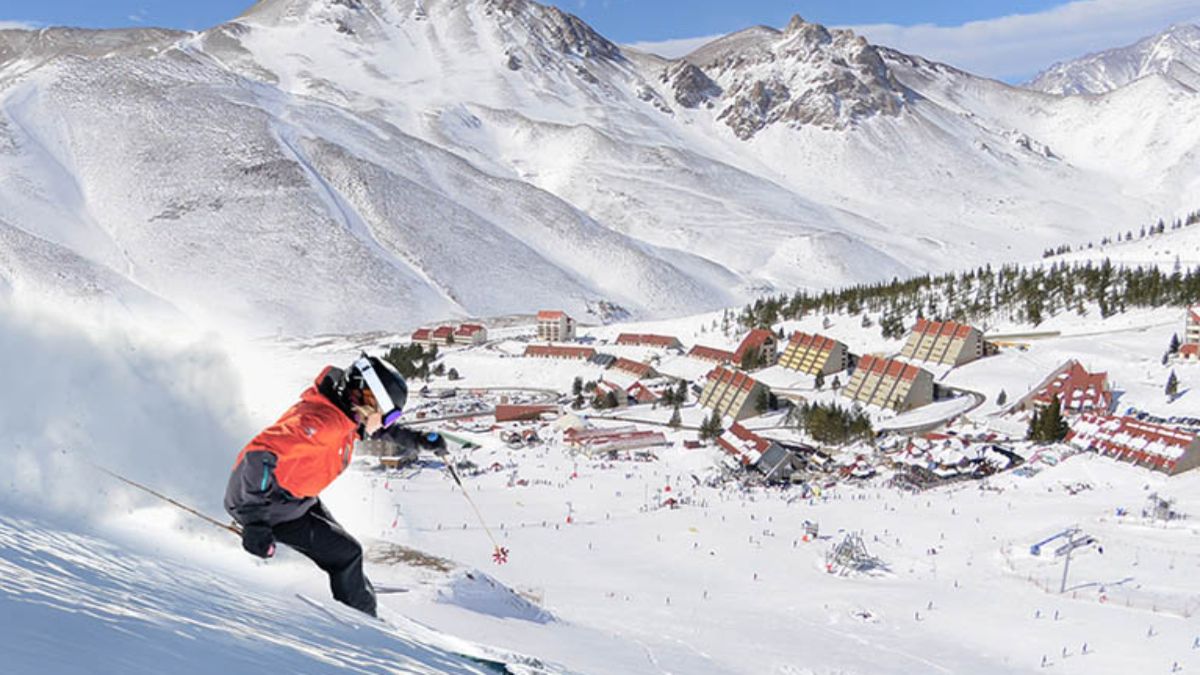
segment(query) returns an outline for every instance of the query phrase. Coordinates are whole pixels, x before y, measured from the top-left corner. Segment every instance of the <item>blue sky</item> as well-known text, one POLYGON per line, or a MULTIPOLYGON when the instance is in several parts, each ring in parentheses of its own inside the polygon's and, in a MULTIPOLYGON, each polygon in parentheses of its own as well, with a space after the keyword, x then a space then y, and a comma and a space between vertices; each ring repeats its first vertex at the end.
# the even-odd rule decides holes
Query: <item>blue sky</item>
MULTIPOLYGON (((1014 82, 1027 78, 1054 62, 1129 43, 1181 21, 1200 21, 1200 0, 626 0, 550 0, 552 4, 579 15, 612 40, 635 45, 670 56, 681 55, 709 38, 756 24, 783 26, 793 14, 831 26, 852 28, 875 42, 941 61, 981 74, 1014 82)), ((39 25, 67 25, 95 27, 159 26, 198 30, 232 19, 253 2, 249 0, 0 0, 0 25, 11 22, 39 25)))

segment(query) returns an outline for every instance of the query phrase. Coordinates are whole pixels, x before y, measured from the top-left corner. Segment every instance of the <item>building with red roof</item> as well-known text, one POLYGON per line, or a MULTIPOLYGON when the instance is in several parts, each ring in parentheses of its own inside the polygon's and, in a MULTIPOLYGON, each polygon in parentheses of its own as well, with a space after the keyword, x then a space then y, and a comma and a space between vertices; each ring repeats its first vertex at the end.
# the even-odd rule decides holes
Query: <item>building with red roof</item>
POLYGON ((433 329, 432 334, 432 340, 435 344, 444 345, 451 345, 456 343, 454 337, 455 331, 455 327, 451 325, 445 325, 433 329))
POLYGON ((793 471, 797 463, 794 457, 777 442, 767 439, 752 432, 735 421, 717 438, 717 445, 738 464, 747 467, 754 467, 763 473, 768 481, 777 480, 786 480, 793 471))
POLYGON ((612 363, 611 369, 626 373, 640 379, 645 379, 657 377, 657 374, 653 367, 647 364, 623 358, 618 358, 612 363))
POLYGON ((931 321, 921 318, 916 323, 901 353, 904 358, 916 361, 924 361, 955 366, 961 365, 984 357, 985 350, 982 332, 973 327, 951 321, 941 322, 931 321))
POLYGON ((568 430, 563 437, 564 441, 573 448, 589 456, 601 454, 625 451, 640 450, 656 446, 670 445, 664 433, 657 431, 641 431, 632 426, 612 429, 596 429, 568 430))
POLYGON ((772 331, 765 329, 753 329, 747 334, 734 353, 734 365, 741 365, 746 364, 748 359, 764 367, 772 365, 776 362, 778 343, 777 337, 772 331))
POLYGON ((651 404, 661 399, 661 393, 653 390, 649 387, 639 381, 634 383, 627 388, 627 395, 639 404, 651 404))
POLYGON ((676 338, 672 336, 648 334, 620 333, 615 344, 627 346, 639 346, 660 348, 667 349, 678 349, 682 348, 682 343, 676 338))
POLYGON ((1200 345, 1200 304, 1196 304, 1188 308, 1185 329, 1185 336, 1184 343, 1192 345, 1200 345))
POLYGON ((421 328, 411 333, 411 342, 428 348, 434 344, 432 337, 432 330, 428 328, 421 328))
POLYGON ((718 364, 729 364, 734 362, 735 356, 733 352, 700 345, 694 345, 688 353, 689 357, 718 364))
POLYGON ((557 405, 523 405, 501 404, 495 406, 494 415, 496 423, 527 421, 538 421, 549 415, 556 415, 560 412, 557 405))
POLYGON ((1186 344, 1181 346, 1178 355, 1181 360, 1186 361, 1200 361, 1200 344, 1186 344))
POLYGON ((779 366, 814 376, 819 375, 830 375, 844 370, 848 367, 849 352, 846 344, 821 335, 813 335, 798 331, 793 333, 779 361, 779 366))
POLYGON ((720 416, 739 420, 758 415, 756 406, 761 396, 770 394, 769 387, 744 373, 723 367, 717 367, 707 375, 706 382, 699 398, 699 404, 703 407, 716 411, 720 416))
POLYGON ((471 344, 476 345, 485 343, 487 340, 487 330, 483 325, 479 324, 464 323, 458 326, 454 333, 455 342, 459 344, 471 344))
POLYGON ((537 314, 537 340, 551 342, 558 341, 573 341, 576 337, 576 322, 564 312, 555 310, 542 310, 537 314))
POLYGON ((524 357, 574 360, 589 360, 596 354, 595 350, 589 347, 558 346, 552 345, 528 345, 523 353, 524 357))
POLYGON ((629 394, 622 386, 606 380, 599 380, 596 384, 593 390, 593 397, 597 400, 606 400, 610 392, 618 407, 624 407, 628 405, 629 394))
POLYGON ((849 382, 841 391, 841 395, 861 403, 901 412, 917 408, 933 402, 933 375, 929 371, 898 360, 869 356, 861 357, 849 382))
POLYGON ((1076 360, 1072 359, 1062 365, 1013 406, 1014 410, 1042 409, 1050 403, 1054 396, 1058 396, 1063 412, 1072 413, 1091 412, 1105 414, 1109 412, 1113 404, 1113 395, 1105 373, 1090 373, 1076 360))
POLYGON ((1066 441, 1080 449, 1097 451, 1101 454, 1171 475, 1176 475, 1200 466, 1200 436, 1182 429, 1140 421, 1135 418, 1088 414, 1083 414, 1073 421, 1066 441))

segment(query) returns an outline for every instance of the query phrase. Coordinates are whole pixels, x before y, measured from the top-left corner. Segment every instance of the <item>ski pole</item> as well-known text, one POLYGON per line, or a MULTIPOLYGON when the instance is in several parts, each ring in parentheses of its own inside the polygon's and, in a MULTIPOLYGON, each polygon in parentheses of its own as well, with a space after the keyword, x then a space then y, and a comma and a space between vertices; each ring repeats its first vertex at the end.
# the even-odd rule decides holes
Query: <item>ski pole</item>
POLYGON ((507 548, 500 546, 491 531, 486 524, 480 511, 463 484, 454 466, 451 462, 447 462, 447 467, 452 477, 460 489, 461 492, 468 502, 474 511, 482 527, 494 546, 493 561, 499 565, 507 562, 509 552, 507 548))
POLYGON ((158 492, 146 486, 129 479, 103 466, 88 461, 87 463, 95 469, 107 475, 170 504, 210 524, 228 531, 238 536, 242 535, 241 527, 231 523, 223 523, 201 512, 196 509, 158 492))

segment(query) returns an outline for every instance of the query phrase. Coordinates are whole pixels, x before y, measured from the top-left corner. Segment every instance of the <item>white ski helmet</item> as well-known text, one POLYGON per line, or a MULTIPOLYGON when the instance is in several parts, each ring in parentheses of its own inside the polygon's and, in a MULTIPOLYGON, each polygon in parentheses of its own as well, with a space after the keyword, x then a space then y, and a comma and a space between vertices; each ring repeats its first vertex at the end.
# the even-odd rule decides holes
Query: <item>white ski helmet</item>
POLYGON ((382 416, 382 426, 386 428, 396 423, 400 418, 407 400, 407 385, 403 376, 393 366, 378 358, 364 354, 351 367, 349 375, 350 381, 370 391, 377 403, 382 416))

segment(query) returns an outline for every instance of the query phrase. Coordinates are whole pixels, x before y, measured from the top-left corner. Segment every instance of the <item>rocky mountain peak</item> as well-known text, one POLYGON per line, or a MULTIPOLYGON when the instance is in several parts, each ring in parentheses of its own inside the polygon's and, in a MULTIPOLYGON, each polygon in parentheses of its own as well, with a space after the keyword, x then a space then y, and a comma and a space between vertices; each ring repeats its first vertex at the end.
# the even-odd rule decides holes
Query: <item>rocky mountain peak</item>
POLYGON ((812 44, 819 44, 831 42, 831 33, 822 25, 805 21, 801 16, 794 14, 782 33, 790 39, 797 39, 812 44))
POLYGON ((689 63, 699 69, 711 86, 691 71, 678 70, 668 75, 674 78, 676 99, 696 100, 696 93, 722 91, 720 118, 742 139, 749 139, 772 124, 843 129, 875 114, 897 115, 910 95, 889 70, 878 50, 864 39, 847 30, 830 30, 819 24, 808 22, 795 15, 782 31, 763 27, 742 31, 710 43, 687 57, 689 63))

